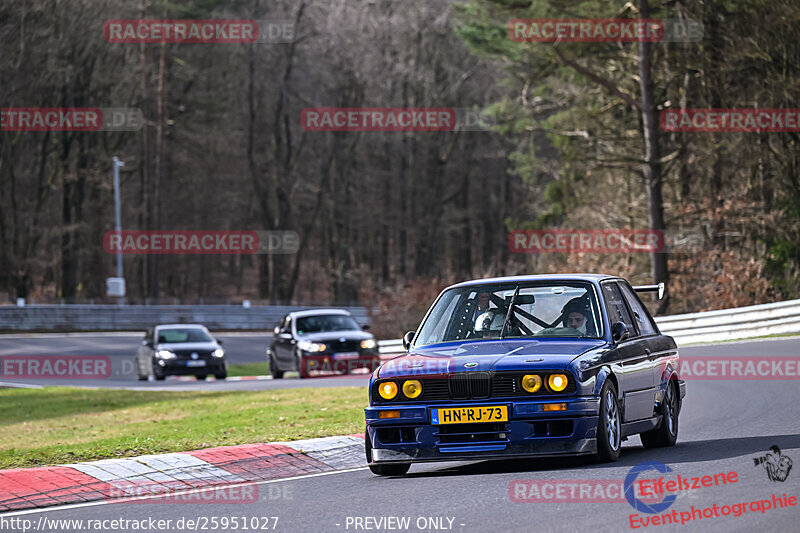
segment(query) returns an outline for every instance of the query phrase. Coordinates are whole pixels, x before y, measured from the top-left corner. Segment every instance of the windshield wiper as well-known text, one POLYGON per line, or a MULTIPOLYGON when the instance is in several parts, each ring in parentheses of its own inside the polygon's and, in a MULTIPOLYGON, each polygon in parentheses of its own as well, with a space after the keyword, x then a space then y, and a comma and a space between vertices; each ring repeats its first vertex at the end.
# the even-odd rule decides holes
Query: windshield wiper
POLYGON ((511 316, 513 312, 513 310, 517 297, 519 294, 520 287, 521 286, 517 285, 514 293, 511 300, 500 334, 500 338, 504 338, 505 332, 511 316))

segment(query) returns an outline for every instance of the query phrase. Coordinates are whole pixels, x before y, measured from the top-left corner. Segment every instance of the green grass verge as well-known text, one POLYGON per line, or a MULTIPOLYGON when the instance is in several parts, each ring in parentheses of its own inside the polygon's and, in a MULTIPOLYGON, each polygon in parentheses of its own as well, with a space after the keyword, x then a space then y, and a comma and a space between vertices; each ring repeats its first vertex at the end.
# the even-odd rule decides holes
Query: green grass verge
POLYGON ((363 410, 367 403, 366 391, 360 387, 286 389, 263 391, 201 392, 167 392, 51 387, 43 389, 0 389, 0 469, 46 465, 198 449, 217 446, 330 436, 363 432, 363 410))
POLYGON ((261 362, 257 363, 236 364, 228 366, 228 376, 234 377, 235 376, 248 376, 269 375, 269 363, 265 362, 261 362))

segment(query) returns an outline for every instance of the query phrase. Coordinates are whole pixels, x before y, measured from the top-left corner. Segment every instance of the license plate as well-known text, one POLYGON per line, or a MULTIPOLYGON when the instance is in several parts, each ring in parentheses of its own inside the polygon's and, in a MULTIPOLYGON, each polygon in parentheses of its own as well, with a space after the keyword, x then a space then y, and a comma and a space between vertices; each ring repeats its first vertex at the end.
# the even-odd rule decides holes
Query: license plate
POLYGON ((450 408, 432 409, 431 414, 432 424, 437 425, 467 423, 478 423, 499 422, 508 421, 508 417, 507 406, 484 406, 482 407, 466 407, 450 408))
POLYGON ((356 359, 360 356, 359 352, 343 352, 339 353, 334 353, 333 356, 335 360, 352 359, 356 359))
POLYGON ((186 366, 189 367, 202 367, 206 366, 206 361, 202 360, 190 360, 186 362, 186 366))

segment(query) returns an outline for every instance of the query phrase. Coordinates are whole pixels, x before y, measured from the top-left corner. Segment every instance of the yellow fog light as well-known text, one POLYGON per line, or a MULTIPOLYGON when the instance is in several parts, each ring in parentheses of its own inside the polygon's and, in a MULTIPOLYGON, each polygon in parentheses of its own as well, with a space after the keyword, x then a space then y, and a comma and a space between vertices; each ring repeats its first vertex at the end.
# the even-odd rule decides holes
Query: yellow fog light
POLYGON ((525 375, 522 379, 522 388, 526 391, 530 393, 534 393, 540 390, 542 383, 542 378, 538 375, 525 375))
POLYGON ((380 411, 379 414, 379 419, 401 418, 400 417, 400 411, 392 410, 394 411, 380 411))
POLYGON ((567 388, 568 383, 568 379, 566 375, 562 374, 551 374, 548 379, 548 385, 551 391, 556 392, 560 392, 567 388))
POLYGON ((420 396, 422 392, 422 383, 418 380, 408 380, 404 382, 402 389, 404 394, 407 398, 412 399, 416 398, 420 396))
POLYGON ((379 394, 383 399, 390 400, 396 397, 398 393, 398 388, 396 383, 391 381, 381 383, 378 387, 379 389, 379 394))
POLYGON ((544 412, 559 411, 566 411, 567 407, 565 403, 559 403, 555 404, 544 404, 542 409, 544 412))

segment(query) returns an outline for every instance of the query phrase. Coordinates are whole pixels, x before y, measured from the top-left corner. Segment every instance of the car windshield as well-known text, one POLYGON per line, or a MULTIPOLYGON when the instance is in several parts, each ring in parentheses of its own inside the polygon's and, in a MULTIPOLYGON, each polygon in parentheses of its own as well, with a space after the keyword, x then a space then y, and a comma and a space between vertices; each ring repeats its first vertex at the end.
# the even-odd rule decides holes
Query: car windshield
POLYGON ((197 328, 174 328, 169 329, 158 329, 158 343, 161 344, 179 343, 194 342, 213 342, 212 338, 206 330, 197 328))
POLYGON ((345 315, 316 315, 297 318, 296 323, 297 335, 312 333, 352 330, 360 330, 359 326, 352 317, 345 315))
POLYGON ((442 342, 473 339, 506 338, 535 337, 576 337, 601 338, 603 334, 602 320, 592 284, 585 282, 508 282, 495 284, 475 285, 450 289, 439 298, 419 331, 415 345, 420 346, 442 342), (513 299, 513 313, 507 313, 513 299))

